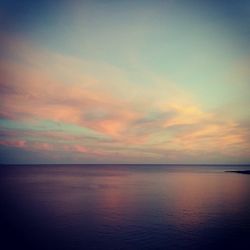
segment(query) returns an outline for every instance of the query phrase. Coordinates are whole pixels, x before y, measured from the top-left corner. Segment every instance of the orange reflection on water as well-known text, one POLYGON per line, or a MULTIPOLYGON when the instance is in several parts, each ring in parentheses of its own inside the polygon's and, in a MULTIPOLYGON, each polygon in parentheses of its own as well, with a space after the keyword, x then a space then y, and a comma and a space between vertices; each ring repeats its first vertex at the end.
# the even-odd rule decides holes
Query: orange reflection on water
POLYGON ((105 177, 100 178, 100 182, 102 187, 98 191, 98 195, 96 196, 97 200, 97 210, 100 211, 99 218, 104 224, 121 225, 127 221, 132 216, 133 212, 133 206, 135 197, 131 188, 131 176, 121 173, 117 175, 118 170, 113 172, 116 175, 105 177))
POLYGON ((248 176, 236 176, 232 174, 216 173, 173 173, 165 175, 165 180, 166 188, 171 191, 172 195, 166 199, 167 207, 168 211, 171 210, 175 224, 181 227, 193 227, 200 224, 205 223, 210 219, 225 213, 235 213, 244 206, 246 197, 248 196, 247 191, 249 187, 249 181, 248 176), (170 202, 172 206, 168 206, 170 202))
POLYGON ((216 219, 229 215, 236 215, 246 208, 250 191, 250 180, 248 176, 238 174, 209 172, 176 172, 146 168, 141 171, 111 167, 100 167, 96 169, 91 167, 64 167, 46 168, 35 167, 24 169, 15 169, 1 181, 12 197, 18 197, 18 201, 27 209, 47 218, 57 224, 67 224, 78 225, 90 218, 90 223, 97 223, 98 226, 119 228, 128 224, 136 225, 141 222, 143 226, 171 225, 181 229, 194 228, 216 219))

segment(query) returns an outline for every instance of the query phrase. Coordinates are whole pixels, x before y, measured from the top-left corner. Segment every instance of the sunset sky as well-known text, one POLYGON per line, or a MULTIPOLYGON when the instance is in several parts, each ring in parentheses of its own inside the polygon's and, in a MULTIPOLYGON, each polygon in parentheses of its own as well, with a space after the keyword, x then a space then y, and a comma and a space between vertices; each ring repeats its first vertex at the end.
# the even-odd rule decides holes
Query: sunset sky
POLYGON ((250 3, 246 0, 218 0, 200 1, 196 0, 136 1, 9 1, 0 1, 0 163, 7 163, 210 163, 250 163, 250 15, 250 3))

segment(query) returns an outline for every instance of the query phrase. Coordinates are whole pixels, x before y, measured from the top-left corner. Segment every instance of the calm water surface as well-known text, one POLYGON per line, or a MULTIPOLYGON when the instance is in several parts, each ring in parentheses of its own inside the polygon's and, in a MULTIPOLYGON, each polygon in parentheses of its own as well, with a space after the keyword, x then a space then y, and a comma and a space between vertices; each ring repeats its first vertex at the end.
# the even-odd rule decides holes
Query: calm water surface
POLYGON ((116 165, 48 165, 46 166, 1 166, 0 170, 1 206, 0 213, 3 249, 128 249, 249 249, 250 243, 250 175, 230 173, 224 173, 224 170, 237 169, 244 169, 237 166, 198 166, 116 165))

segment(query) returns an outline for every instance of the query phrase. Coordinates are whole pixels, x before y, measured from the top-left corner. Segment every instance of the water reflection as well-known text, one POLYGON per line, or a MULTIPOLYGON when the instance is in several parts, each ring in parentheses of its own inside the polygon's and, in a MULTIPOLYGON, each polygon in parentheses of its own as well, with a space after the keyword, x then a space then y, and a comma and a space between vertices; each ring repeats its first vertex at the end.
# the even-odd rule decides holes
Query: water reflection
POLYGON ((217 216, 222 216, 226 214, 231 214, 239 212, 245 205, 247 201, 249 186, 249 179, 245 176, 236 176, 217 173, 180 173, 176 174, 169 174, 165 176, 166 188, 167 190, 171 190, 172 193, 166 197, 166 211, 172 211, 171 217, 174 221, 174 223, 180 227, 190 227, 201 226, 210 221, 208 220, 216 220, 217 216))
POLYGON ((238 224, 237 227, 249 221, 250 187, 250 176, 238 175, 213 171, 208 172, 182 171, 175 172, 167 169, 143 170, 139 171, 133 168, 103 167, 58 167, 53 166, 49 167, 32 167, 14 168, 2 171, 1 184, 2 193, 14 200, 16 205, 15 209, 24 209, 28 214, 32 214, 38 223, 57 232, 64 232, 67 236, 78 241, 79 247, 90 237, 99 247, 104 242, 108 242, 115 237, 118 245, 122 250, 121 244, 127 247, 137 245, 139 247, 147 245, 149 249, 160 248, 170 244, 180 244, 177 239, 181 239, 181 243, 188 245, 187 239, 194 241, 194 236, 208 228, 222 228, 221 222, 231 218, 236 218, 238 224))

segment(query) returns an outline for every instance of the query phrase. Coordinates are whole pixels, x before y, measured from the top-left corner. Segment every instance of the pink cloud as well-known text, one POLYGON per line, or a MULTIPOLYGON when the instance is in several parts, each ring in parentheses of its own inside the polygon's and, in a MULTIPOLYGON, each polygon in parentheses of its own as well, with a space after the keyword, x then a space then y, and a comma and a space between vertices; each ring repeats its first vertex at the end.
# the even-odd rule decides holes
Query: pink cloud
MULTIPOLYGON (((27 142, 21 139, 17 140, 10 136, 8 141, 2 141, 1 145, 25 148, 30 150, 61 151, 97 155, 114 155, 118 151, 123 153, 124 157, 131 156, 135 157, 156 155, 163 158, 168 154, 175 160, 182 151, 198 153, 202 150, 211 152, 222 150, 232 154, 241 150, 246 155, 250 155, 246 150, 249 145, 249 135, 244 127, 238 122, 232 119, 219 118, 215 113, 202 110, 196 103, 186 101, 183 92, 178 96, 178 92, 174 87, 175 98, 166 98, 163 82, 159 84, 160 88, 153 91, 134 87, 132 83, 128 83, 126 78, 118 68, 102 63, 89 62, 70 56, 52 53, 26 41, 19 39, 5 38, 4 44, 5 48, 12 57, 5 58, 0 60, 0 90, 1 103, 0 114, 2 118, 30 122, 36 120, 50 120, 55 122, 71 124, 97 132, 107 137, 111 141, 90 140, 81 136, 73 135, 58 131, 29 132, 27 136, 33 136, 33 140, 40 136, 53 143, 36 142, 27 142), (148 122, 146 118, 153 112, 157 113, 160 117, 152 117, 148 122), (132 91, 138 92, 134 99, 132 91), (167 113, 171 113, 171 116, 163 116, 167 113), (100 77, 96 73, 101 72, 100 77)), ((157 81, 163 81, 156 78, 157 81)))
POLYGON ((26 146, 26 142, 23 140, 1 140, 0 143, 0 145, 11 147, 21 148, 25 148, 26 146))

